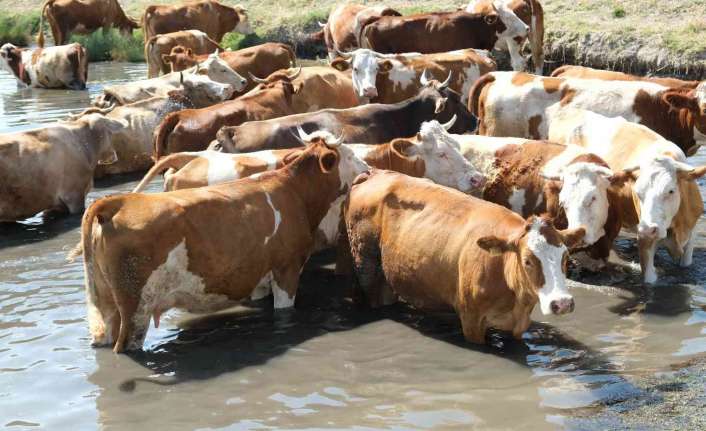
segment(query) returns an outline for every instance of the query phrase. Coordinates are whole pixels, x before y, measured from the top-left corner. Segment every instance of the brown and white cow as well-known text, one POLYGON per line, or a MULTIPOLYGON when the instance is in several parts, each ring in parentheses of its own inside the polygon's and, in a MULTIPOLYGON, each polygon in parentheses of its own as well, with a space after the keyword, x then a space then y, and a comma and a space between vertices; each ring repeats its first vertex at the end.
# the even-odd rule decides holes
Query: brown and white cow
POLYGON ((246 298, 260 297, 271 288, 275 309, 293 307, 301 270, 313 249, 320 222, 337 199, 348 191, 355 175, 368 168, 362 161, 343 157, 337 148, 319 139, 310 144, 297 158, 279 170, 209 187, 156 194, 132 194, 103 198, 91 205, 83 217, 82 230, 89 328, 93 346, 111 346, 116 353, 141 348, 152 316, 158 326, 161 313, 175 307, 201 313, 216 311, 233 305, 246 298), (214 224, 215 219, 228 221, 214 224))
MULTIPOLYGON (((266 77, 278 70, 296 66, 295 53, 290 45, 271 42, 239 50, 221 52, 219 55, 230 67, 241 75, 247 77, 251 74, 260 77, 266 77)), ((207 56, 203 55, 195 55, 187 49, 182 47, 174 47, 168 56, 163 56, 162 61, 170 66, 173 72, 185 70, 197 64, 206 60, 207 56)), ((241 92, 247 92, 258 84, 251 80, 241 92)))
POLYGON ((652 284, 658 280, 654 265, 654 254, 660 241, 664 242, 673 258, 682 266, 691 266, 694 245, 693 230, 704 209, 703 200, 695 180, 706 173, 706 166, 695 168, 686 163, 686 156, 676 145, 644 126, 631 123, 620 117, 610 118, 585 110, 566 110, 553 120, 549 133, 552 140, 580 145, 606 160, 615 172, 621 170, 632 178, 620 192, 621 218, 623 228, 637 232, 641 268, 644 282, 652 284))
MULTIPOLYGON (((517 26, 516 19, 520 20, 530 28, 528 36, 535 73, 539 75, 543 75, 544 55, 543 47, 544 31, 544 13, 543 8, 538 0, 471 0, 465 11, 472 13, 481 13, 494 7, 497 11, 501 21, 509 28, 517 26)), ((527 38, 519 37, 500 37, 494 48, 509 52, 514 70, 522 70, 524 60, 521 54, 522 47, 527 38)))
POLYGON ((170 91, 183 87, 188 88, 191 93, 191 98, 197 106, 208 106, 231 98, 236 90, 245 87, 247 80, 228 67, 216 56, 210 56, 205 62, 191 69, 182 72, 172 73, 155 78, 147 79, 104 87, 103 92, 92 103, 94 107, 105 108, 120 105, 125 105, 158 96, 166 97, 170 91), (221 81, 237 83, 237 87, 221 81))
POLYGON ((247 35, 253 33, 246 10, 241 4, 231 7, 214 0, 197 0, 178 5, 151 5, 146 8, 142 20, 144 31, 145 42, 155 35, 193 29, 203 31, 212 39, 219 43, 226 33, 233 31, 247 35))
POLYGON ((615 239, 621 229, 619 199, 620 189, 629 176, 613 173, 604 160, 580 146, 558 144, 546 141, 537 141, 518 138, 505 138, 474 135, 451 135, 454 140, 459 143, 461 152, 480 172, 487 180, 482 195, 484 199, 501 205, 524 217, 547 214, 552 217, 556 226, 572 229, 583 227, 585 231, 584 241, 571 251, 582 266, 594 270, 606 264, 615 239))
POLYGON ((492 72, 479 79, 471 90, 469 98, 469 110, 477 115, 479 122, 479 134, 494 136, 508 136, 538 139, 546 139, 552 118, 563 110, 576 108, 589 110, 610 117, 622 116, 629 121, 644 125, 676 144, 688 155, 693 155, 700 145, 706 144, 706 82, 701 82, 696 89, 681 89, 666 87, 651 82, 631 81, 608 81, 589 79, 544 77, 518 72, 492 72))
POLYGON ((164 34, 160 34, 152 37, 146 42, 144 47, 145 57, 148 67, 148 78, 156 77, 161 74, 165 74, 170 72, 170 65, 163 62, 163 56, 169 56, 175 46, 182 46, 185 50, 188 49, 193 53, 199 55, 206 55, 218 50, 223 51, 222 47, 205 33, 198 30, 185 30, 164 34))
POLYGON ((416 53, 400 54, 382 54, 366 49, 358 49, 349 53, 338 52, 342 58, 335 59, 331 64, 334 68, 342 71, 350 69, 356 93, 360 100, 375 103, 396 103, 416 95, 423 84, 421 78, 425 71, 441 83, 451 75, 449 87, 461 94, 462 103, 467 103, 467 96, 472 85, 481 76, 496 69, 496 64, 488 55, 487 51, 469 49, 436 54, 420 54, 416 53))
POLYGON ((86 51, 79 43, 45 48, 19 48, 12 44, 6 43, 0 49, 0 66, 14 76, 20 85, 31 87, 46 88, 67 88, 75 90, 85 90, 86 86, 88 70, 88 63, 86 51))
POLYGON ((464 133, 474 130, 476 126, 475 119, 460 101, 460 95, 437 81, 432 80, 414 97, 395 104, 368 104, 346 109, 326 109, 314 112, 292 115, 260 121, 250 121, 242 125, 225 127, 218 131, 215 141, 208 148, 231 153, 259 151, 269 149, 295 148, 301 145, 296 136, 297 127, 301 127, 305 130, 327 130, 336 135, 342 135, 350 142, 363 142, 369 144, 380 144, 388 142, 395 138, 414 136, 419 130, 423 121, 437 120, 445 123, 455 116, 457 119, 449 131, 453 133, 464 133))
POLYGON ((362 28, 369 22, 381 16, 401 16, 400 13, 393 9, 383 5, 373 6, 354 4, 342 4, 331 11, 326 24, 322 25, 320 36, 323 40, 327 48, 329 60, 333 60, 337 52, 353 50, 362 46, 359 38, 362 28))
POLYGON ((120 132, 126 125, 123 121, 109 119, 99 114, 91 114, 71 122, 59 122, 34 130, 0 135, 0 221, 12 221, 21 220, 43 211, 53 214, 69 213, 76 214, 83 210, 85 197, 92 187, 94 170, 98 163, 112 163, 116 157, 110 142, 110 134, 120 132))
POLYGON ((374 171, 369 175, 363 175, 354 182, 345 212, 345 219, 357 287, 372 306, 390 303, 397 295, 417 308, 432 310, 454 310, 459 316, 465 338, 472 343, 485 343, 487 328, 511 332, 519 340, 530 325, 530 314, 538 301, 543 314, 564 314, 574 311, 574 300, 566 288, 565 275, 569 248, 582 239, 584 229, 557 231, 549 220, 533 216, 526 220, 504 207, 469 196, 426 180, 387 171, 374 171))
POLYGON ((552 77, 569 78, 595 79, 619 81, 639 81, 650 82, 668 87, 691 89, 695 89, 698 85, 700 81, 694 81, 682 80, 677 78, 649 76, 645 77, 615 71, 596 69, 583 66, 569 65, 565 65, 554 70, 551 75, 552 77))
MULTIPOLYGON (((307 112, 313 108, 324 108, 343 105, 347 99, 335 97, 338 88, 330 86, 315 73, 304 75, 302 80, 298 80, 302 67, 297 71, 284 70, 276 72, 261 82, 258 86, 240 98, 202 109, 185 110, 168 115, 155 131, 154 152, 155 161, 167 154, 183 151, 196 151, 206 149, 221 127, 238 125, 251 121, 264 120, 302 112, 307 112)), ((352 92, 352 86, 348 86, 348 103, 358 104, 352 92)), ((322 68, 327 73, 333 72, 327 68, 322 68)), ((341 87, 343 95, 347 88, 341 87)))
MULTIPOLYGON (((527 37, 527 26, 516 18, 517 27, 509 28, 500 20, 497 10, 493 7, 490 11, 474 14, 463 11, 429 13, 398 17, 381 17, 365 26, 361 34, 362 48, 368 48, 381 53, 402 53, 406 52, 437 53, 469 48, 492 50, 501 39, 527 37)), ((513 59, 513 69, 523 70, 525 66, 524 60, 520 55, 519 59, 513 59)))
POLYGON ((99 29, 106 29, 110 27, 116 27, 125 35, 131 35, 133 30, 140 26, 137 21, 127 16, 117 0, 45 0, 42 6, 40 15, 39 32, 37 43, 40 48, 44 47, 44 17, 49 22, 55 46, 64 45, 72 33, 81 34, 89 34, 99 29))

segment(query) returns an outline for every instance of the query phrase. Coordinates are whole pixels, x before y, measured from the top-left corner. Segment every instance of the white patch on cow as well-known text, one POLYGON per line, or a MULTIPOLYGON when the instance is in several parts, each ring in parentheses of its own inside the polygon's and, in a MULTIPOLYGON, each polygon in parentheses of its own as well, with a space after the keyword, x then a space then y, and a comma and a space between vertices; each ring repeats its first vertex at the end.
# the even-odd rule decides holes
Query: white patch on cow
POLYGON ((461 103, 465 106, 467 105, 469 93, 471 88, 476 81, 480 78, 480 69, 477 64, 473 64, 463 70, 463 85, 461 91, 461 103))
POLYGON ((278 309, 289 308, 293 307, 295 302, 295 296, 291 296, 277 284, 276 280, 272 279, 272 285, 273 301, 274 309, 278 309))
POLYGON ((177 307, 191 312, 204 313, 216 311, 235 305, 235 301, 230 300, 226 295, 209 293, 205 292, 205 284, 203 279, 188 270, 189 261, 186 240, 182 241, 168 253, 166 261, 154 270, 150 275, 142 289, 139 303, 133 319, 135 337, 129 341, 128 349, 137 349, 141 348, 149 323, 150 316, 154 315, 158 316, 164 311, 177 307))
POLYGON ((552 314, 551 305, 553 301, 571 299, 572 297, 569 293, 566 287, 565 276, 562 269, 562 263, 564 254, 567 250, 564 245, 556 246, 550 244, 540 232, 542 225, 541 219, 536 219, 527 235, 527 245, 530 250, 541 263, 545 284, 538 291, 541 312, 545 315, 552 314))
POLYGON ((544 195, 543 193, 539 193, 535 205, 535 210, 541 206, 544 201, 544 195))
POLYGON ((214 151, 203 151, 199 154, 208 161, 207 182, 208 185, 218 184, 232 180, 238 179, 239 175, 235 167, 233 158, 231 154, 227 154, 214 151))
POLYGON ((265 193, 267 201, 273 212, 274 220, 274 227, 271 235, 267 236, 265 239, 264 244, 267 245, 270 239, 274 237, 281 222, 281 213, 274 206, 269 193, 265 193))
POLYGON ((587 153, 586 149, 574 145, 570 145, 558 155, 546 163, 542 170, 542 174, 549 176, 560 176, 564 168, 570 164, 570 162, 579 156, 587 153))
POLYGON ((513 188, 511 196, 508 198, 508 202, 512 211, 518 214, 522 215, 526 200, 525 198, 526 190, 522 189, 513 188))
POLYGON ((679 263, 681 267, 686 267, 690 266, 693 262, 693 253, 695 245, 693 235, 693 231, 689 234, 689 238, 683 248, 683 253, 681 257, 679 263))
POLYGON ((658 156, 646 160, 641 164, 638 177, 634 184, 633 189, 639 201, 640 209, 640 220, 638 226, 638 236, 647 235, 653 229, 657 230, 657 239, 664 239, 679 208, 681 200, 677 173, 678 167, 673 159, 663 156, 658 156))
POLYGON ((264 298, 272 293, 272 284, 274 280, 272 271, 269 271, 258 283, 255 288, 250 294, 251 300, 258 300, 264 298))
POLYGON ((318 229, 324 238, 325 242, 324 247, 331 247, 336 245, 339 232, 339 225, 341 218, 341 206, 347 195, 341 195, 335 200, 334 200, 326 214, 320 223, 318 229))
POLYGON ((247 81, 243 76, 230 67, 230 65, 217 54, 213 52, 205 61, 201 63, 199 67, 207 70, 208 77, 214 81, 231 85, 235 91, 240 92, 246 87, 247 81))
POLYGON ((605 226, 608 215, 609 203, 607 193, 609 185, 609 177, 614 173, 607 168, 591 163, 580 162, 569 165, 561 172, 562 186, 559 196, 559 200, 566 213, 569 229, 584 227, 586 232, 583 240, 586 245, 592 244, 605 235, 605 226))
POLYGON ((26 72, 29 76, 31 81, 31 85, 37 85, 38 81, 37 67, 32 64, 32 58, 34 50, 30 49, 31 50, 25 50, 21 52, 21 61, 26 72))
POLYGON ((341 145, 337 147, 339 155, 339 161, 338 165, 340 182, 342 189, 345 185, 349 190, 353 181, 358 175, 369 170, 370 166, 365 161, 358 157, 353 149, 345 145, 341 145))
POLYGON ((258 179, 262 176, 263 172, 259 172, 261 173, 256 173, 249 176, 249 178, 254 179, 252 180, 256 180, 258 179))
POLYGON ((269 150, 260 151, 247 154, 247 155, 258 159, 264 161, 267 165, 267 170, 273 170, 276 168, 278 160, 276 156, 273 151, 269 150))
POLYGON ((509 144, 522 145, 528 141, 522 138, 504 138, 475 135, 466 135, 450 134, 454 141, 458 143, 460 152, 487 180, 491 180, 496 175, 495 160, 496 151, 509 144))
POLYGON ((356 157, 364 161, 367 156, 375 147, 374 145, 364 144, 344 144, 348 147, 352 149, 356 157))
POLYGON ((392 82, 394 91, 400 91, 406 89, 417 81, 417 72, 413 68, 405 66, 404 64, 396 60, 390 60, 393 65, 392 69, 388 73, 388 79, 392 82))

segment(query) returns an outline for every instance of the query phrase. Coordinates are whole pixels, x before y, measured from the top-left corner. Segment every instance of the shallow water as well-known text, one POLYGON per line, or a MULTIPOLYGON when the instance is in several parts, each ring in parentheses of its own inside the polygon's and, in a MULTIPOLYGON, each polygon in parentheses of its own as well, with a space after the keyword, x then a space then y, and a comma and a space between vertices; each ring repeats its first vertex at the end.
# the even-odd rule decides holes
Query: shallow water
MULTIPOLYGON (((464 342, 455 315, 426 315, 399 305, 375 312, 355 310, 347 301, 331 270, 330 256, 318 256, 304 273, 295 311, 273 314, 264 300, 261 309, 240 309, 210 317, 196 317, 175 311, 164 317, 159 329, 150 328, 144 352, 124 356, 89 347, 85 311, 82 263, 66 263, 65 253, 79 241, 80 216, 45 222, 36 217, 23 223, 0 226, 0 425, 10 429, 217 429, 241 430, 270 429, 310 430, 317 429, 586 429, 573 418, 573 410, 641 395, 633 376, 660 371, 706 352, 706 245, 703 218, 699 224, 694 266, 683 270, 674 265, 664 251, 659 253, 656 265, 664 270, 659 287, 642 289, 637 271, 615 269, 599 274, 574 274, 575 313, 563 318, 545 317, 535 311, 535 321, 522 343, 497 339, 494 347, 478 348, 464 342), (165 385, 129 380, 150 375, 165 385)), ((89 98, 85 92, 18 90, 8 75, 0 71, 0 131, 21 130, 52 121, 84 108, 89 98)), ((92 64, 89 77, 103 82, 136 79, 144 74, 144 64, 92 64)), ((99 182, 88 200, 133 188, 140 176, 120 176, 99 182)), ((637 261, 633 240, 620 240, 619 253, 628 260, 637 261)), ((706 164, 706 153, 702 152, 690 162, 706 164)), ((93 80, 88 86, 91 96, 101 89, 93 80)), ((160 189, 156 181, 150 191, 160 189)))

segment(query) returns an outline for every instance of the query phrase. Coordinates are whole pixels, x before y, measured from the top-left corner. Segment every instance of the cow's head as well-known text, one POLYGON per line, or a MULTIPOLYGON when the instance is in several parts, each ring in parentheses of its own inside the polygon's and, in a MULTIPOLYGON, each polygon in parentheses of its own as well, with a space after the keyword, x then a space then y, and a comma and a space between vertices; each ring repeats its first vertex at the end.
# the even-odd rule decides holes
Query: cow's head
POLYGON ((291 96, 300 92, 304 86, 303 82, 293 83, 293 82, 301 72, 302 68, 300 66, 295 72, 289 72, 288 70, 284 69, 274 72, 264 79, 255 76, 251 73, 249 73, 250 79, 259 84, 249 92, 252 93, 263 90, 277 88, 282 88, 289 103, 291 103, 291 96))
POLYGON ((198 60, 194 54, 192 48, 186 48, 182 45, 174 46, 169 54, 162 54, 161 57, 164 64, 170 66, 172 72, 176 72, 185 70, 198 64, 198 60))
POLYGON ((0 66, 10 74, 17 75, 17 67, 21 59, 21 50, 16 46, 10 43, 5 43, 0 49, 0 66))
POLYGON ((581 242, 584 235, 584 228, 557 231, 550 220, 543 218, 532 216, 527 219, 524 231, 518 236, 511 238, 502 238, 495 236, 488 236, 478 239, 477 243, 479 247, 492 254, 498 255, 511 252, 515 256, 520 275, 518 280, 513 280, 512 284, 519 283, 518 289, 528 289, 536 293, 539 299, 540 307, 543 314, 564 314, 574 311, 574 300, 567 290, 565 276, 568 264, 568 249, 581 242))
POLYGON ((234 28, 233 31, 246 35, 252 34, 254 32, 250 24, 249 18, 247 13, 247 9, 241 5, 237 5, 233 8, 237 16, 237 23, 234 28))
POLYGON ((380 54, 368 49, 358 49, 350 53, 338 52, 339 57, 335 59, 331 62, 331 66, 341 71, 351 68, 353 86, 359 99, 375 99, 378 95, 378 91, 376 86, 376 82, 378 73, 388 73, 395 67, 395 63, 400 63, 394 59, 395 55, 384 54, 380 54))
POLYGON ((98 113, 91 113, 78 118, 75 123, 90 130, 95 138, 88 147, 94 154, 99 164, 111 164, 117 162, 117 155, 112 145, 111 135, 124 131, 128 126, 128 122, 121 119, 113 119, 98 113))
POLYGON ((180 72, 180 83, 183 87, 184 93, 193 103, 196 107, 206 107, 229 99, 233 96, 234 91, 231 85, 214 81, 206 75, 201 75, 197 73, 180 72))
POLYGON ((694 90, 681 90, 667 91, 663 96, 663 100, 675 109, 684 109, 688 110, 693 121, 693 129, 694 139, 697 145, 706 145, 706 81, 702 81, 694 90))
POLYGON ((222 126, 218 131, 216 135, 216 139, 210 143, 208 149, 210 150, 228 153, 235 153, 236 132, 237 126, 222 126))
POLYGON ((635 179, 633 187, 633 195, 639 206, 638 237, 643 239, 658 240, 665 238, 670 227, 673 219, 680 207, 681 197, 679 181, 692 181, 706 174, 706 166, 696 168, 667 156, 656 156, 635 167, 627 168, 622 172, 626 175, 630 175, 635 179))
POLYGON ((526 61, 520 54, 520 49, 522 44, 529 33, 529 27, 515 13, 510 6, 511 0, 472 0, 465 10, 470 13, 479 13, 483 15, 486 22, 489 26, 494 26, 498 40, 496 45, 505 48, 507 47, 510 53, 513 70, 520 71, 525 69, 526 61), (493 24, 492 20, 499 20, 499 23, 493 24))
POLYGON ((453 133, 466 133, 464 132, 475 130, 477 123, 476 118, 471 114, 466 105, 462 102, 460 94, 449 88, 452 76, 451 71, 444 82, 439 82, 429 78, 426 70, 424 70, 420 77, 420 82, 422 86, 419 97, 433 99, 435 106, 435 118, 441 122, 448 122, 452 117, 456 116, 457 120, 449 131, 453 133))
POLYGON ((475 169, 463 156, 458 149, 459 145, 447 131, 455 121, 455 116, 448 124, 441 124, 435 120, 423 123, 419 132, 414 139, 396 139, 391 142, 391 151, 397 153, 398 157, 406 158, 412 161, 423 161, 425 176, 438 184, 454 188, 466 193, 470 193, 482 187, 485 181, 484 176, 475 169))
POLYGON ((228 63, 218 56, 218 48, 214 53, 210 54, 206 60, 196 66, 197 73, 208 75, 208 77, 215 81, 232 85, 236 93, 244 90, 247 85, 247 79, 231 68, 228 63))
MULTIPOLYGON (((594 163, 578 162, 569 165, 562 169, 559 175, 544 175, 545 180, 559 183, 557 201, 564 210, 568 223, 568 229, 575 229, 581 227, 585 228, 584 244, 591 245, 599 239, 606 233, 604 228, 607 221, 609 206, 608 191, 611 186, 620 187, 627 178, 622 175, 616 175, 608 168, 594 163)), ((555 217, 559 208, 546 208, 555 217)), ((546 201, 550 202, 555 200, 547 197, 546 201)), ((545 189, 545 193, 552 192, 545 189)))

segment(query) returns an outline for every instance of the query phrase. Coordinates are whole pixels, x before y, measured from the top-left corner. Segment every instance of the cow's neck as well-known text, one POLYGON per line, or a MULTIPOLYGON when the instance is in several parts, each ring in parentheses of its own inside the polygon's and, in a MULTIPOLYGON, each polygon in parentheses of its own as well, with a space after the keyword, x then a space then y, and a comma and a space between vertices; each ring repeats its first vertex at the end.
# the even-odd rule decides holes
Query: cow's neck
POLYGON ((23 50, 19 49, 15 52, 11 53, 7 61, 9 66, 13 72, 17 79, 27 85, 31 85, 31 79, 27 70, 22 60, 22 54, 23 50))
POLYGON ((675 109, 661 98, 665 92, 660 92, 652 96, 642 103, 636 104, 636 109, 637 113, 641 119, 641 123, 663 136, 668 137, 686 154, 690 154, 691 150, 697 145, 693 136, 694 122, 694 118, 691 112, 687 108, 679 109, 675 109))
POLYGON ((285 168, 287 181, 289 185, 305 204, 309 223, 312 233, 316 231, 320 223, 337 197, 348 190, 340 182, 336 174, 325 174, 320 170, 318 158, 313 155, 306 155, 291 163, 285 168))
POLYGON ((515 294, 517 301, 517 305, 532 306, 538 301, 538 294, 532 290, 526 275, 522 269, 522 264, 517 253, 511 252, 503 255, 504 262, 504 274, 506 286, 515 294))

